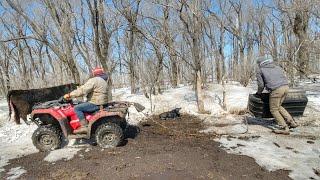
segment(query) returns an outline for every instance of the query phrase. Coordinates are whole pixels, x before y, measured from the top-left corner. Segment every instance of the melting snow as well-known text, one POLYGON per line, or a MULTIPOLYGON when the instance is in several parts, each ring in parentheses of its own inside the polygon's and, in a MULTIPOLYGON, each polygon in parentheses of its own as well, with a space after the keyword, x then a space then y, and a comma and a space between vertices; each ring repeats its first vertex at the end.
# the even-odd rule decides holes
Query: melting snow
POLYGON ((77 152, 82 149, 78 148, 66 147, 66 148, 55 150, 50 152, 44 159, 46 161, 50 162, 54 162, 60 160, 69 160, 73 158, 77 153, 77 152))
POLYGON ((33 132, 36 128, 35 124, 29 126, 25 124, 20 125, 16 125, 13 121, 7 122, 8 116, 7 103, 5 100, 1 100, 3 101, 0 101, 0 124, 3 124, 0 128, 0 142, 1 146, 0 157, 0 172, 4 172, 3 166, 7 165, 9 160, 17 157, 27 155, 33 153, 38 152, 34 146, 33 146, 31 138, 33 132))
POLYGON ((311 177, 315 179, 320 179, 312 170, 320 168, 320 140, 315 140, 309 141, 306 139, 280 135, 279 136, 271 134, 265 134, 258 137, 246 139, 228 138, 227 135, 215 140, 220 142, 226 151, 230 153, 246 155, 254 158, 259 165, 265 168, 270 171, 280 170, 278 169, 291 170, 289 176, 294 179, 307 179, 311 177), (314 144, 309 144, 312 142, 314 144))
POLYGON ((15 167, 17 168, 11 168, 7 174, 10 176, 6 178, 8 179, 6 180, 13 180, 18 178, 23 174, 27 172, 27 171, 20 167, 15 167))

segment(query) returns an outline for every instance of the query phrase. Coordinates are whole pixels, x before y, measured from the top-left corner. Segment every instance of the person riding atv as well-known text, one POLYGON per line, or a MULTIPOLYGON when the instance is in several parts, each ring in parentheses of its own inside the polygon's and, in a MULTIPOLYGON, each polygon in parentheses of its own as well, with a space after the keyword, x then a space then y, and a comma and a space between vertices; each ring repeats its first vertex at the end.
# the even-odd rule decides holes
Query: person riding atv
POLYGON ((86 102, 79 104, 74 107, 75 112, 77 115, 79 119, 81 126, 82 127, 78 129, 73 133, 86 133, 88 130, 88 122, 85 118, 84 112, 85 113, 90 113, 99 110, 99 106, 102 105, 107 104, 108 100, 108 96, 107 92, 108 82, 107 84, 108 79, 108 75, 106 74, 102 68, 96 68, 91 71, 93 72, 92 73, 93 77, 89 79, 86 83, 75 90, 69 93, 64 95, 64 97, 66 100, 87 95, 88 102, 86 102))

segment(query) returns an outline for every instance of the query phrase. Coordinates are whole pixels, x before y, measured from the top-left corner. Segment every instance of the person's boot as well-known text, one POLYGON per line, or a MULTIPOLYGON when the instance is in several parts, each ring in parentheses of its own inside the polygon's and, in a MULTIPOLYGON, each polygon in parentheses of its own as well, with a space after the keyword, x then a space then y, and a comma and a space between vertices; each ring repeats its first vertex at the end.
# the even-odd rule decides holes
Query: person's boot
POLYGON ((74 134, 84 134, 88 132, 88 124, 86 120, 80 120, 81 126, 81 127, 75 130, 74 129, 74 134))
POLYGON ((288 123, 290 128, 295 128, 299 126, 292 118, 291 122, 290 120, 289 123, 288 123))
POLYGON ((286 126, 282 126, 280 124, 278 129, 274 129, 273 132, 277 134, 280 134, 289 135, 290 133, 289 127, 285 125, 286 126))
POLYGON ((287 126, 279 126, 279 130, 285 131, 289 132, 289 127, 287 126))

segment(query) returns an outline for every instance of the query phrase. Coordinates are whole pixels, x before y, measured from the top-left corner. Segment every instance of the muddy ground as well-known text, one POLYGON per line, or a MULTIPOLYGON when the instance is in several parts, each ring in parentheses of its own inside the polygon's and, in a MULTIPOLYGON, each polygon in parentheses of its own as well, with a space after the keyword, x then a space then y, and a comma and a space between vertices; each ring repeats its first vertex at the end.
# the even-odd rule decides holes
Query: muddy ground
MULTIPOLYGON (((89 146, 90 151, 86 152, 84 147, 74 158, 68 161, 61 160, 54 163, 50 163, 43 160, 48 153, 38 153, 12 160, 9 165, 5 167, 7 171, 12 168, 20 166, 27 171, 19 179, 157 179, 245 179, 288 179, 288 171, 283 171, 269 172, 258 166, 251 157, 229 154, 220 148, 218 143, 214 142, 212 135, 199 134, 198 131, 203 129, 201 121, 197 118, 189 115, 185 115, 178 120, 170 120, 164 121, 160 120, 156 117, 151 118, 146 122, 142 124, 140 128, 131 127, 127 133, 128 139, 121 147, 110 149, 101 150, 98 146, 89 146)), ((3 172, 5 178, 7 172, 3 172)))

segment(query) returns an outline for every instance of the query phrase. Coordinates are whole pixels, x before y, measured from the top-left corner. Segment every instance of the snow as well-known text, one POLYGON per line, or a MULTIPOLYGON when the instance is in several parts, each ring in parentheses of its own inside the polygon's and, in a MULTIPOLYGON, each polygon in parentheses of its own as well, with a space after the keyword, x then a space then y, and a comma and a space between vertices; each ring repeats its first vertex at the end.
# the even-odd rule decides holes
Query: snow
POLYGON ((16 125, 13 121, 8 122, 8 110, 7 103, 5 100, 1 100, 0 103, 0 142, 1 146, 0 157, 0 172, 4 171, 3 167, 7 165, 9 160, 12 159, 30 154, 37 152, 38 152, 34 146, 33 146, 31 138, 33 132, 36 128, 35 124, 29 126, 25 124, 20 125, 16 125))
POLYGON ((311 177, 318 179, 320 178, 313 172, 313 168, 314 169, 320 168, 320 140, 313 140, 314 144, 308 144, 307 139, 301 138, 297 138, 289 136, 280 136, 269 134, 265 134, 257 138, 253 138, 246 140, 235 138, 231 138, 231 139, 225 136, 215 140, 221 143, 225 150, 230 153, 246 155, 254 158, 259 165, 265 168, 270 171, 280 170, 278 169, 291 170, 289 177, 296 179, 307 179, 311 177))
POLYGON ((0 99, 0 127, 4 125, 5 121, 5 119, 8 119, 8 109, 7 102, 5 101, 0 99))
MULTIPOLYGON (((243 110, 247 108, 248 97, 250 93, 255 93, 256 91, 251 87, 253 86, 244 87, 234 84, 227 84, 226 86, 225 84, 226 94, 226 102, 228 110, 228 111, 237 110, 243 110)), ((209 91, 206 93, 208 93, 212 96, 210 97, 220 97, 216 99, 222 99, 223 86, 218 84, 213 84, 215 85, 210 85, 209 91)))
POLYGON ((6 179, 9 180, 13 180, 18 178, 23 174, 27 172, 27 171, 20 167, 15 167, 17 168, 11 168, 7 174, 10 176, 6 179))
MULTIPOLYGON (((200 116, 204 118, 209 117, 206 115, 204 116, 198 113, 197 108, 196 97, 194 91, 191 86, 178 87, 180 88, 166 90, 163 94, 152 96, 152 102, 142 94, 132 95, 129 88, 116 89, 114 93, 114 100, 127 101, 139 103, 143 105, 146 109, 141 113, 137 112, 132 106, 129 110, 130 115, 129 116, 131 124, 137 124, 149 115, 153 114, 157 114, 177 108, 182 108, 180 112, 200 116)), ((211 85, 205 90, 203 95, 205 99, 204 103, 205 105, 205 109, 211 112, 210 117, 218 117, 222 115, 228 113, 221 108, 223 88, 222 85, 211 85)), ((227 102, 228 110, 238 109, 242 110, 247 108, 247 100, 249 93, 255 92, 252 88, 248 87, 242 87, 231 84, 226 85, 227 95, 227 102)))
POLYGON ((60 160, 69 160, 73 158, 77 153, 77 152, 82 149, 78 148, 67 147, 67 148, 60 149, 52 151, 44 158, 45 161, 50 162, 54 162, 60 160))

